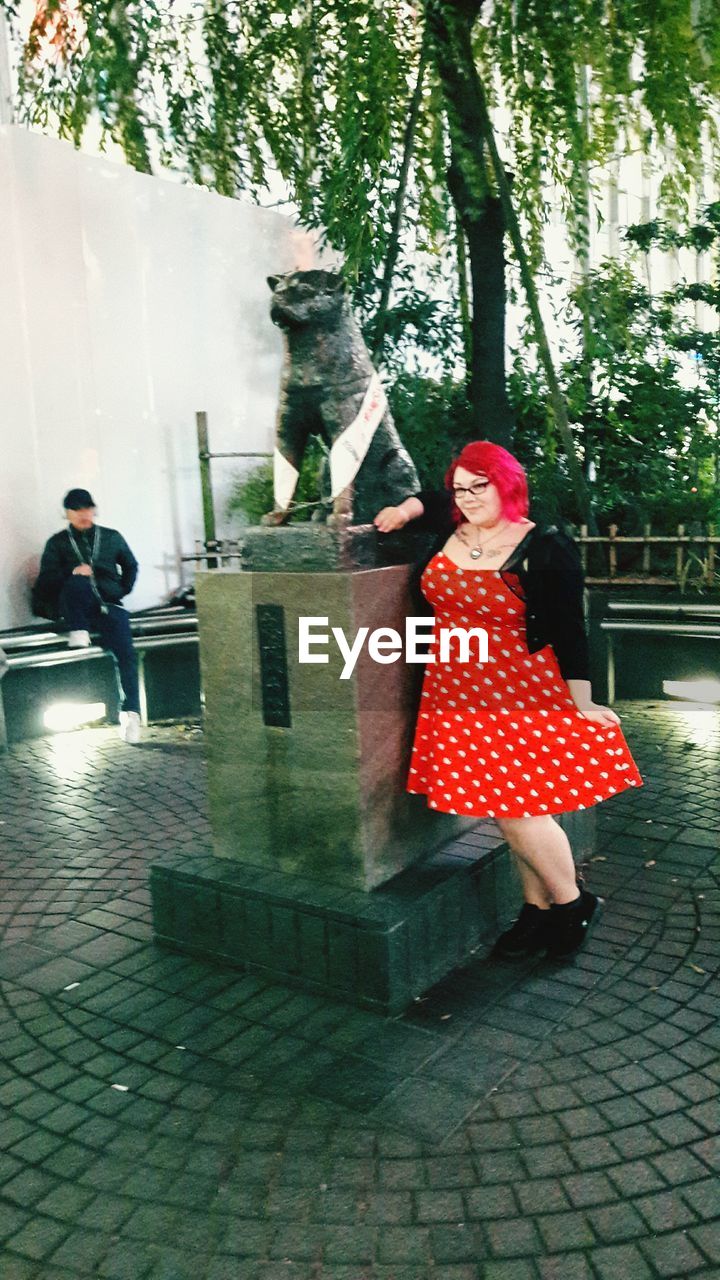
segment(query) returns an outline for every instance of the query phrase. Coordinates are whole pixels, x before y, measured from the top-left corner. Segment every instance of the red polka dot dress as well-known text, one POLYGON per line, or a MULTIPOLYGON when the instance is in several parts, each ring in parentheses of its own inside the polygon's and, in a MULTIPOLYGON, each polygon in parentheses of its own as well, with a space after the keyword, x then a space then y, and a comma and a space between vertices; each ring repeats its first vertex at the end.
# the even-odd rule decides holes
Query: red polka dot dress
POLYGON ((461 662, 457 642, 451 644, 450 661, 427 663, 407 785, 408 792, 425 795, 431 809, 474 817, 515 818, 582 810, 629 788, 642 786, 642 780, 619 727, 590 723, 575 707, 551 646, 530 655, 526 642, 525 607, 519 582, 511 591, 498 571, 461 569, 442 553, 433 557, 421 577, 422 592, 435 611, 435 639, 430 651, 438 657, 437 633, 441 627, 482 627, 488 632, 488 662, 479 663, 477 641, 471 641, 471 661, 461 662))

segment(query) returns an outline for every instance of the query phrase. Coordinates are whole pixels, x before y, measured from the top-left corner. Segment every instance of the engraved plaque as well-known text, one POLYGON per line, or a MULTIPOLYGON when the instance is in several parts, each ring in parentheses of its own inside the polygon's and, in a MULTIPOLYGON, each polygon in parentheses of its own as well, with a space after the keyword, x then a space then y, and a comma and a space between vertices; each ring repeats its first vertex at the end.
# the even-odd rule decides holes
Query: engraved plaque
POLYGON ((284 607, 272 604, 258 604, 255 610, 259 649, 263 720, 266 725, 289 728, 291 724, 284 607))

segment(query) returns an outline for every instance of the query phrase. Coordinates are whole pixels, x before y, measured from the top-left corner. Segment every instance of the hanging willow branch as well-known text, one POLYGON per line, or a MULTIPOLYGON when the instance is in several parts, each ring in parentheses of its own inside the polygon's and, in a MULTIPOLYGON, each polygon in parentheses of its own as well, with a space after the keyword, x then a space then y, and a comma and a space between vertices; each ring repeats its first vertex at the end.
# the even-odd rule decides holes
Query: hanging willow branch
MULTIPOLYGON (((389 287, 406 244, 448 256, 456 231, 448 193, 448 148, 437 81, 425 71, 415 5, 406 0, 185 0, 182 13, 169 0, 37 0, 38 19, 32 33, 21 29, 19 0, 0 0, 16 34, 20 74, 16 118, 81 145, 90 121, 105 143, 115 143, 138 169, 170 167, 184 178, 229 195, 267 200, 279 181, 306 226, 323 228, 328 243, 342 254, 351 280, 373 281, 384 267, 378 337, 386 326, 389 287), (408 85, 421 87, 408 101, 408 85)), ((717 160, 720 81, 720 0, 451 0, 425 0, 425 6, 445 6, 473 19, 470 53, 488 99, 478 134, 493 157, 489 178, 480 163, 464 168, 471 199, 500 195, 533 316, 540 321, 532 280, 542 259, 544 227, 552 205, 562 204, 576 248, 587 234, 587 184, 601 165, 638 147, 652 154, 663 175, 661 193, 669 210, 687 200, 704 152, 710 165, 717 160), (510 201, 491 121, 508 119, 500 141, 514 178, 510 201), (590 80, 587 111, 578 112, 578 76, 586 66, 590 80)), ((557 402, 555 415, 564 441, 568 424, 557 402)))
MULTIPOLYGON (((261 195, 277 169, 307 223, 326 228, 330 243, 347 257, 349 275, 361 277, 386 261, 393 230, 393 195, 408 123, 407 85, 417 83, 422 57, 414 6, 403 0, 189 0, 180 12, 165 0, 38 0, 34 34, 20 31, 18 0, 0 0, 13 22, 21 65, 17 117, 80 144, 91 118, 138 168, 164 164, 225 194, 261 195), (52 58, 36 36, 50 25, 56 34, 52 58), (75 29, 72 40, 63 39, 63 29, 75 29)), ((534 265, 539 263, 550 188, 564 202, 572 233, 582 234, 583 175, 630 147, 667 148, 662 192, 670 205, 683 199, 696 176, 703 145, 717 147, 717 100, 720 89, 720 0, 522 0, 456 0, 460 7, 481 13, 474 30, 475 56, 486 86, 508 110, 509 128, 502 142, 514 175, 513 194, 534 265), (593 84, 586 128, 578 115, 578 73, 587 65, 593 84)), ((444 197, 447 157, 438 145, 437 98, 423 94, 416 126, 416 179, 404 215, 425 239, 452 235, 452 217, 444 197)))
POLYGON ((414 90, 410 103, 403 144, 402 160, 398 177, 398 183, 379 301, 375 321, 375 333, 372 356, 375 363, 381 355, 384 342, 389 300, 394 274, 400 249, 401 231, 410 168, 414 149, 423 90, 423 85, 427 61, 427 40, 423 39, 414 90))

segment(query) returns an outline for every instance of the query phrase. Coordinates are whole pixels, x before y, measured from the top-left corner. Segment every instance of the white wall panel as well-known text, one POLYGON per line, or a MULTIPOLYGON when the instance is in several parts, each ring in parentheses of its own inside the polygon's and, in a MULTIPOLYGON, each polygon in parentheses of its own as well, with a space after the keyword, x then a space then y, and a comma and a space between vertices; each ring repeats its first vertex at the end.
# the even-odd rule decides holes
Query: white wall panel
MULTIPOLYGON (((0 414, 0 628, 22 624, 30 618, 28 588, 45 538, 62 524, 61 497, 71 484, 89 487, 99 504, 99 522, 121 528, 142 564, 138 585, 127 603, 134 609, 157 603, 179 583, 184 573, 178 557, 203 535, 194 412, 207 410, 213 450, 271 451, 280 372, 281 339, 269 318, 268 273, 316 265, 313 240, 278 213, 135 172, 105 158, 78 153, 68 144, 9 126, 0 129, 0 289, 0 374, 3 390, 0 414)), ((214 469, 220 528, 230 479, 241 464, 217 462, 214 469)))

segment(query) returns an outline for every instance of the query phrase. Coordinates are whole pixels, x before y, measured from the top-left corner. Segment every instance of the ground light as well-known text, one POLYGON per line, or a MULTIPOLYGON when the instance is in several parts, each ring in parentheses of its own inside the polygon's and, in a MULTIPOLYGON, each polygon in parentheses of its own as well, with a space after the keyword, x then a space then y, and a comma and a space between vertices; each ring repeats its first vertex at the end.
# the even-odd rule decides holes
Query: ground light
POLYGON ((720 681, 709 679, 703 679, 694 681, 664 681, 662 687, 664 693, 672 697, 680 698, 690 702, 713 703, 720 703, 720 681))
POLYGON ((66 732, 104 719, 106 715, 106 706, 103 702, 96 703, 59 703, 53 704, 46 708, 43 715, 43 722, 45 728, 54 732, 66 732))

